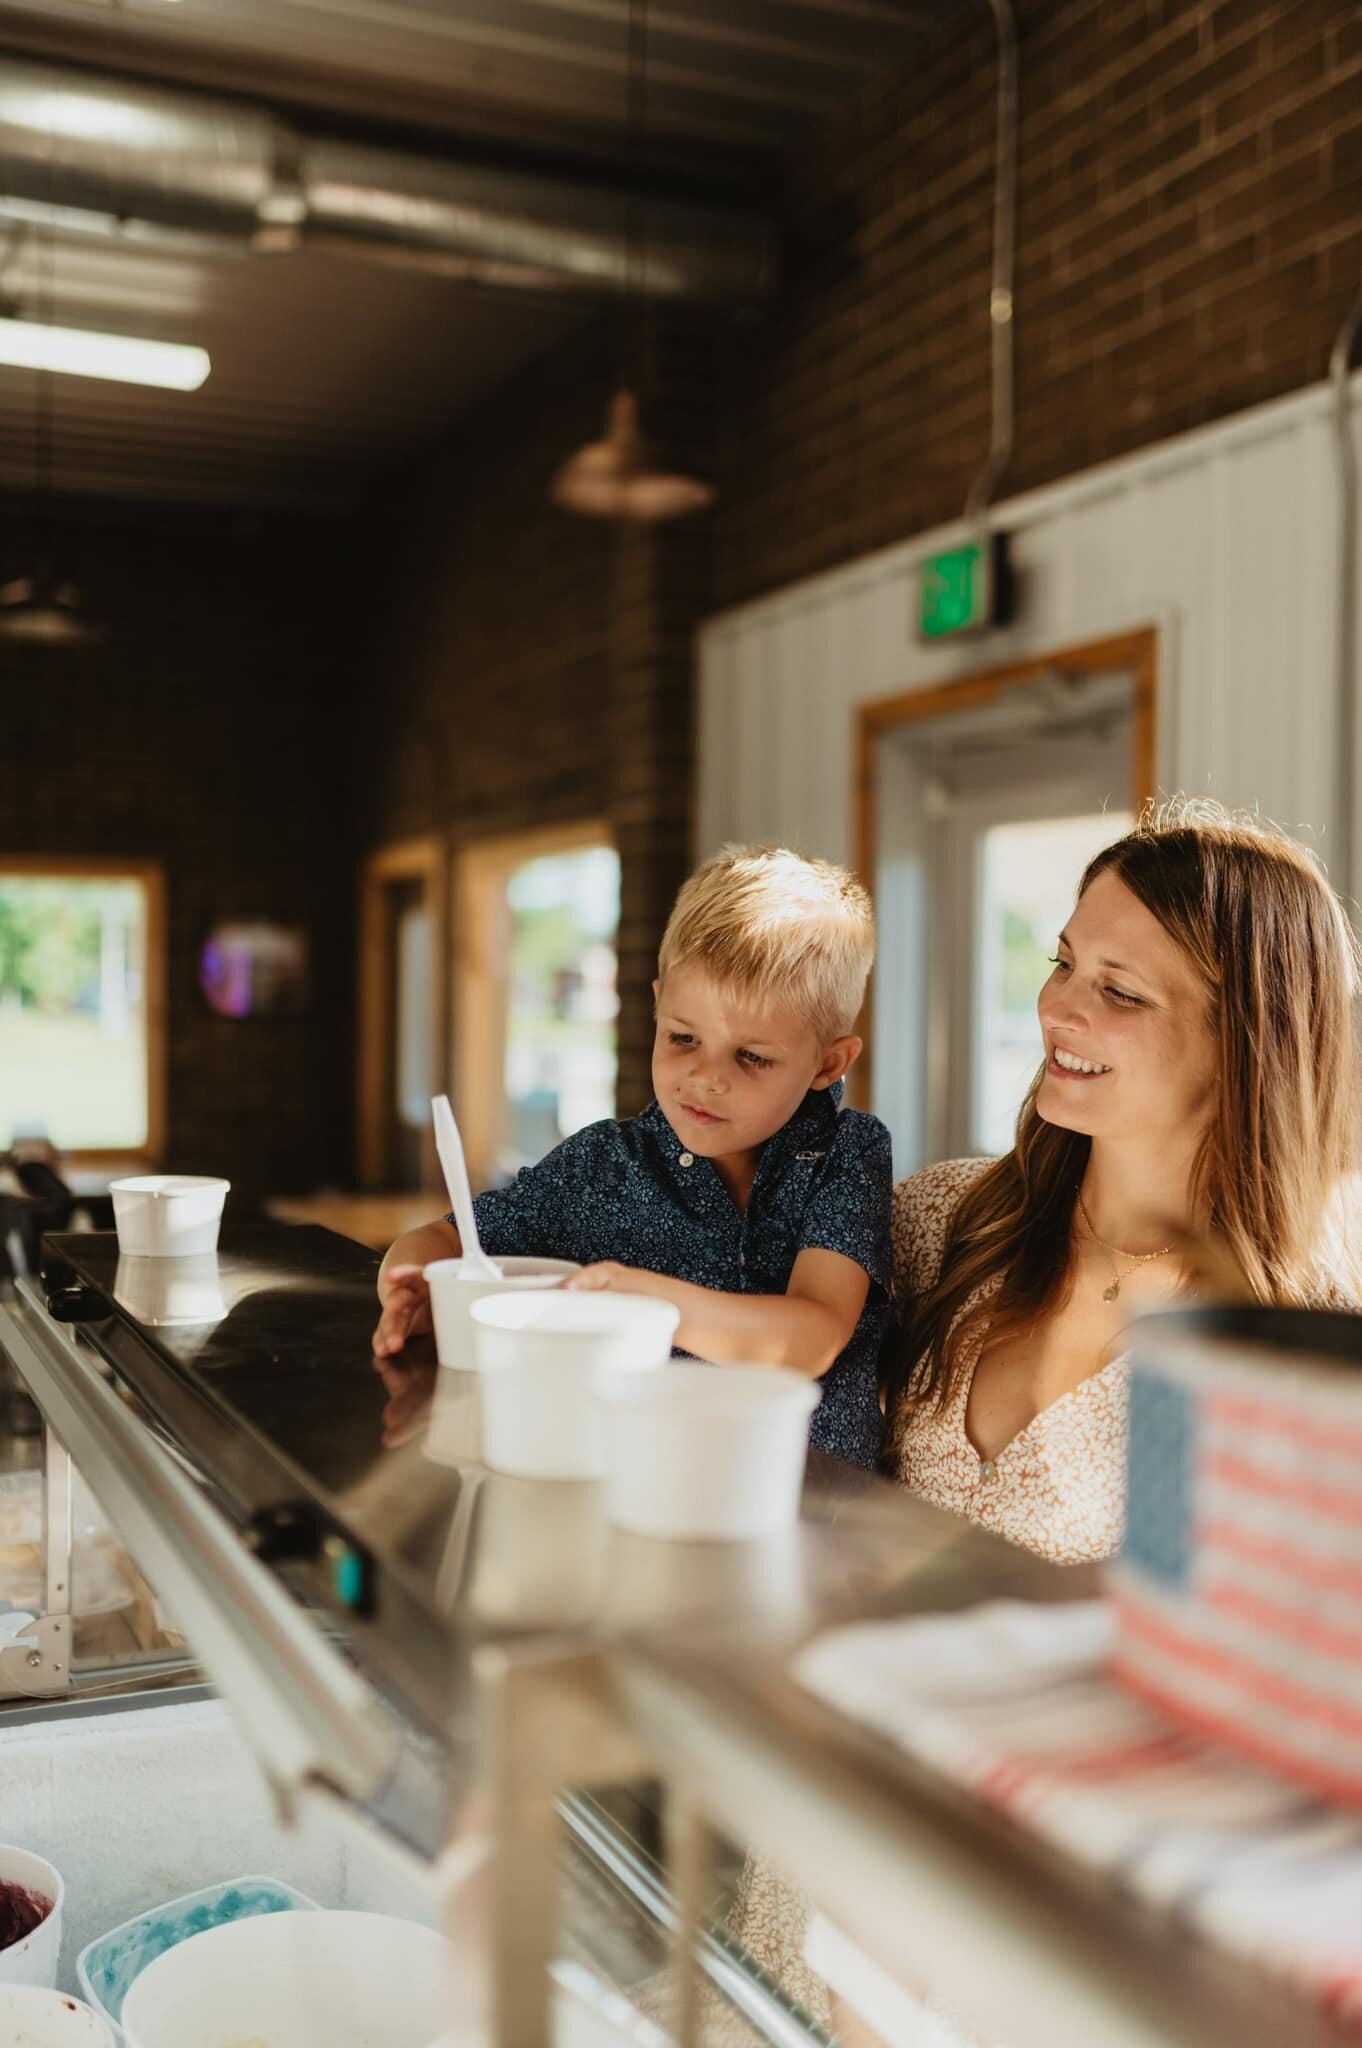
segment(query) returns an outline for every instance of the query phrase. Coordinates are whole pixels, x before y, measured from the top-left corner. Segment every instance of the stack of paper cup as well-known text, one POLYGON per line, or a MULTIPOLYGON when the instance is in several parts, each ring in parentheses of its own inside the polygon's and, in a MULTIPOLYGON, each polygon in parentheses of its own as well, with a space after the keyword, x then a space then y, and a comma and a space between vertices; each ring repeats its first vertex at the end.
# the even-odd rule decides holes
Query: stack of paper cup
POLYGON ((223 1207, 230 1181, 214 1176, 151 1174, 113 1180, 110 1185, 120 1252, 137 1257, 184 1257, 211 1254, 216 1250, 223 1207))
POLYGON ((770 1536, 797 1520, 810 1417, 821 1396, 816 1382, 786 1370, 758 1366, 678 1364, 657 1375, 613 1374, 603 1380, 598 1397, 604 1409, 607 1512, 614 1523, 640 1534, 681 1539, 742 1540, 770 1536))
POLYGON ((484 1296, 509 1291, 540 1291, 560 1288, 567 1277, 581 1269, 576 1262, 546 1258, 512 1256, 496 1258, 501 1278, 490 1279, 480 1272, 469 1278, 462 1258, 443 1259, 426 1265, 422 1272, 429 1289, 439 1364, 466 1370, 475 1369, 478 1363, 471 1316, 472 1304, 484 1296))
POLYGON ((665 1365, 680 1317, 674 1305, 650 1297, 594 1292, 506 1293, 477 1301, 472 1310, 482 1382, 483 1452, 489 1467, 526 1478, 597 1479, 605 1473, 604 1443, 595 1389, 603 1374, 615 1370, 631 1374, 665 1365))

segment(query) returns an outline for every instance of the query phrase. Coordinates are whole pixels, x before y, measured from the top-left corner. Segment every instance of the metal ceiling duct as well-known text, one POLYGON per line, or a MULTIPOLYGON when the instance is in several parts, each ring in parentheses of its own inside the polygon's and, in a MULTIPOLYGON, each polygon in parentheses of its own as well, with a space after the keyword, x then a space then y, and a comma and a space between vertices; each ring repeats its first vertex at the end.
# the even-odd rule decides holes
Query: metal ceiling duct
POLYGON ((769 224, 743 212, 650 199, 647 269, 641 281, 629 268, 627 192, 312 137, 251 106, 8 59, 0 70, 0 191, 13 199, 243 238, 266 250, 321 242, 486 282, 547 291, 618 293, 641 286, 652 296, 680 300, 744 299, 763 294, 776 282, 775 238, 769 224))

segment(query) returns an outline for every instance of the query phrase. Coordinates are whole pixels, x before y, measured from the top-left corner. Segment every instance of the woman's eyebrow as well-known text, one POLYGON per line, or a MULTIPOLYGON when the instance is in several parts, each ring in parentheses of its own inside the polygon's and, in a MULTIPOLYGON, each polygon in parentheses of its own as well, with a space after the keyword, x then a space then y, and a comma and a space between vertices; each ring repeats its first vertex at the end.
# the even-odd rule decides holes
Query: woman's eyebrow
MULTIPOLYGON (((1131 963, 1126 963, 1104 956, 1097 963, 1103 968, 1118 973, 1129 974, 1152 985, 1152 978, 1147 971, 1131 963)), ((1060 934, 1058 944, 1073 950, 1072 943, 1066 930, 1060 934)))

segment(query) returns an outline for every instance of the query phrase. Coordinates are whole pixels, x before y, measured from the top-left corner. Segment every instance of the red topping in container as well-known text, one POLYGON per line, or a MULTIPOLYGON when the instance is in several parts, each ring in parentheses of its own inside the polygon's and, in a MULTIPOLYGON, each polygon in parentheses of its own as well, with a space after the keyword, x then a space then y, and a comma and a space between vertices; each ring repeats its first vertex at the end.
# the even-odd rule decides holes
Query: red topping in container
POLYGON ((47 1898, 15 1882, 0 1880, 0 1951, 24 1939, 44 1920, 52 1909, 52 1902, 47 1898))

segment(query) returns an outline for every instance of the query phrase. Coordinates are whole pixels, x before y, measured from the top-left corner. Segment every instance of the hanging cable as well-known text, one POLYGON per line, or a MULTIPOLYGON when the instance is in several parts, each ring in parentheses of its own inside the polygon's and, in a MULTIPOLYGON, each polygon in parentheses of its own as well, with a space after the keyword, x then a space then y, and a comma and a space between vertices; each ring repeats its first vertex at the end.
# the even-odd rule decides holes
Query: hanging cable
POLYGON ((656 344, 648 260, 648 195, 647 0, 629 0, 627 19, 626 141, 631 177, 626 203, 625 286, 630 328, 638 351, 637 376, 630 378, 626 359, 623 377, 610 402, 606 438, 578 450, 555 474, 550 494, 563 508, 577 513, 647 524, 672 519, 707 507, 714 497, 712 486, 690 476, 658 469, 639 429, 641 400, 658 381, 653 360, 656 344))
POLYGON ((1010 462, 1014 444, 1014 306, 1017 139, 1019 104, 1017 35, 1011 0, 991 0, 997 33, 998 63, 992 275, 989 304, 991 331, 991 417, 990 442, 985 462, 970 490, 965 509, 967 519, 978 521, 983 517, 1010 462))

